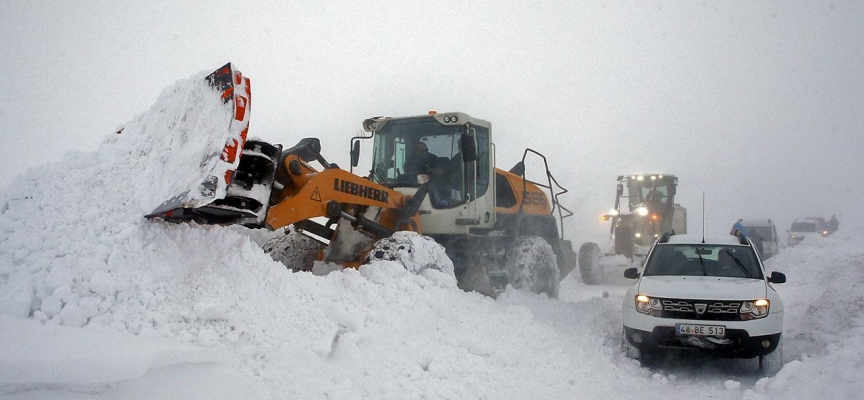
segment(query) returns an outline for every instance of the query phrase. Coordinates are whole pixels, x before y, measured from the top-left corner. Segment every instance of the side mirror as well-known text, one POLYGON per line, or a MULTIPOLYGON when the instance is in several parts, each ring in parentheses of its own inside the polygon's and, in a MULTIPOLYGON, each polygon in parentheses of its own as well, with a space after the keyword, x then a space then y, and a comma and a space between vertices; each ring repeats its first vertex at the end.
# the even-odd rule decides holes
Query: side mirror
POLYGON ((768 281, 771 283, 781 284, 786 282, 786 278, 785 274, 781 273, 782 272, 773 271, 769 277, 768 281))
POLYGON ((624 192, 623 185, 619 183, 617 186, 617 196, 619 197, 623 195, 623 190, 624 192))
POLYGON ((357 167, 359 163, 360 149, 360 144, 359 140, 354 140, 356 141, 353 141, 350 153, 350 159, 352 167, 357 167))
POLYGON ((467 133, 462 133, 460 139, 460 143, 462 156, 465 163, 475 161, 478 159, 477 149, 474 135, 467 133))
POLYGON ((626 268, 624 272, 624 277, 628 279, 637 279, 639 278, 639 274, 637 268, 626 268))

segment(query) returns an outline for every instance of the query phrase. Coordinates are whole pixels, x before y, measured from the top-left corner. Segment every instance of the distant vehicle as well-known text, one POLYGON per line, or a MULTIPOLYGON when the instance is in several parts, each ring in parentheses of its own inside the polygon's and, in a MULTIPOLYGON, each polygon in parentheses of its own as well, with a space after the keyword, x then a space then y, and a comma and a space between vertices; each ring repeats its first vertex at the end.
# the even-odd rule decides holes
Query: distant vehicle
POLYGON ((623 304, 623 333, 622 344, 628 357, 640 359, 671 349, 681 349, 704 352, 715 356, 735 358, 759 358, 760 368, 767 368, 770 372, 780 368, 784 307, 778 294, 771 285, 786 282, 786 276, 778 271, 767 275, 751 241, 742 234, 704 239, 701 235, 676 235, 671 231, 664 234, 656 241, 648 255, 642 275, 635 267, 625 270, 625 277, 639 280, 626 293, 623 304))
POLYGON ((748 237, 752 236, 754 232, 762 238, 762 259, 766 260, 778 254, 779 250, 779 237, 776 230, 776 226, 771 219, 764 220, 752 219, 745 219, 740 221, 740 224, 746 229, 748 237))
POLYGON ((824 218, 820 217, 808 217, 810 218, 796 219, 791 226, 787 238, 787 246, 792 247, 797 245, 807 237, 812 236, 828 236, 829 232, 827 227, 827 223, 824 218))

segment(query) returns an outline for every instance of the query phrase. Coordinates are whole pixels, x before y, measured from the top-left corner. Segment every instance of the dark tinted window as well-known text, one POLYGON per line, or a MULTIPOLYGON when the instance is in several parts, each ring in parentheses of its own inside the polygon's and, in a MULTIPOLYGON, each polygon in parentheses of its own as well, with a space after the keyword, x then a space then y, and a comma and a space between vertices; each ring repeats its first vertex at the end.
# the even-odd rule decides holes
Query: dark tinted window
POLYGON ((749 235, 753 232, 757 233, 763 240, 773 240, 774 236, 771 227, 761 226, 745 226, 745 230, 746 228, 749 235))
POLYGON ((517 202, 514 191, 505 176, 501 174, 496 174, 496 207, 509 208, 514 206, 517 202))

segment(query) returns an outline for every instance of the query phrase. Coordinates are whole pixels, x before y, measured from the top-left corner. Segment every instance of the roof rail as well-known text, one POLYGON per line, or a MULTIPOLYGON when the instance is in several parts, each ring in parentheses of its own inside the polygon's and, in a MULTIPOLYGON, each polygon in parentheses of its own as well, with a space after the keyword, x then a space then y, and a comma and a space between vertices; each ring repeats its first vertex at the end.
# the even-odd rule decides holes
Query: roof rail
POLYGON ((746 237, 743 232, 735 230, 735 236, 737 236, 739 240, 739 243, 743 245, 749 245, 749 242, 748 242, 746 237))
POLYGON ((661 236, 659 240, 659 243, 667 243, 670 237, 670 236, 675 235, 675 233, 674 229, 669 229, 668 231, 664 232, 661 236))

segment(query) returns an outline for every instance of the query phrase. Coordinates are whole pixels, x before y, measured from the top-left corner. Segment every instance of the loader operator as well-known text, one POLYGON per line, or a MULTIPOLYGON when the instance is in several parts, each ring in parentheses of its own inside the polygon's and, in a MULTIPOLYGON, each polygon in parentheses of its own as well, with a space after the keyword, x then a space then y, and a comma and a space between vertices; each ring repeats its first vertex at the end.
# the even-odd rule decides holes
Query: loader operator
POLYGON ((439 160, 438 157, 430 153, 426 144, 422 142, 418 142, 414 147, 410 157, 408 157, 404 165, 406 174, 412 178, 414 178, 419 174, 429 174, 433 179, 443 174, 443 169, 439 160))
POLYGON ((447 200, 443 193, 446 183, 444 179, 445 171, 445 163, 436 156, 428 151, 427 143, 419 142, 414 145, 410 158, 409 156, 404 164, 405 174, 413 179, 419 174, 425 174, 429 175, 431 179, 429 185, 431 199, 433 203, 440 203, 441 200, 447 200))

